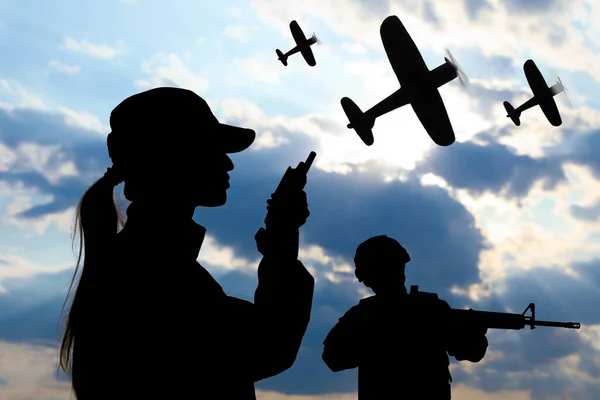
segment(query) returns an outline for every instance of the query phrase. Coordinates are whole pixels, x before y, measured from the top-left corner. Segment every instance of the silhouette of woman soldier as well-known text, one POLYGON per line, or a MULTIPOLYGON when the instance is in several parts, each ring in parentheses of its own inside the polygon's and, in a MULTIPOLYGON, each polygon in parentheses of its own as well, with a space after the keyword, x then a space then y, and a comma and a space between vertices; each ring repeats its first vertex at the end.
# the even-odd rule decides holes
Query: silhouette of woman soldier
POLYGON ((279 374, 293 365, 310 318, 314 279, 297 258, 297 232, 309 216, 306 194, 302 191, 282 198, 275 195, 268 201, 267 217, 286 226, 270 243, 258 267, 259 282, 253 303, 226 295, 222 288, 196 260, 206 231, 192 219, 196 206, 215 207, 226 204, 229 174, 235 167, 227 154, 246 150, 255 140, 255 131, 219 123, 204 100, 190 90, 163 87, 143 92, 127 98, 112 111, 110 118, 111 132, 106 140, 113 166, 85 192, 78 206, 75 229, 80 233, 80 253, 69 292, 72 288, 85 247, 82 271, 68 315, 60 352, 60 367, 71 375, 73 389, 78 400, 101 399, 255 399, 254 382, 279 374), (127 209, 127 221, 123 224, 114 200, 114 186, 125 182, 124 194, 131 203, 127 209))

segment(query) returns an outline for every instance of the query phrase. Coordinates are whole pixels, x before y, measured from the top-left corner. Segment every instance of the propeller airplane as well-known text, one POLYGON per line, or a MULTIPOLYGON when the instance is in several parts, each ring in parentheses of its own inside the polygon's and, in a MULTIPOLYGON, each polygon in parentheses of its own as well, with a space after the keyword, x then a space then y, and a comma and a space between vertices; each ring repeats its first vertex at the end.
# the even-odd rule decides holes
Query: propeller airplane
MULTIPOLYGON (((562 124, 562 120, 553 97, 562 92, 566 95, 566 89, 558 76, 557 83, 549 88, 540 71, 532 59, 530 59, 525 62, 523 67, 526 78, 534 96, 515 109, 507 100, 503 102, 507 115, 516 126, 520 126, 520 114, 524 111, 538 105, 551 125, 558 127, 562 124)), ((567 96, 566 98, 568 104, 571 105, 567 96)))
POLYGON ((341 99, 341 104, 349 121, 348 128, 354 130, 368 147, 374 143, 372 129, 377 118, 410 103, 416 115, 434 143, 440 146, 448 146, 455 142, 455 135, 438 88, 458 77, 460 82, 464 86, 468 85, 468 78, 450 52, 446 49, 445 63, 432 70, 428 69, 419 50, 404 26, 397 16, 393 15, 386 18, 382 23, 380 29, 380 34, 385 51, 394 72, 401 86, 398 90, 368 110, 363 113, 359 107, 349 98, 345 97, 341 99))
POLYGON ((287 60, 290 55, 300 52, 307 64, 312 67, 316 66, 316 61, 313 53, 311 47, 314 43, 320 44, 319 40, 314 33, 307 39, 296 20, 292 20, 290 23, 290 29, 294 40, 296 44, 291 50, 284 54, 278 48, 276 51, 278 58, 284 66, 287 66, 287 60))

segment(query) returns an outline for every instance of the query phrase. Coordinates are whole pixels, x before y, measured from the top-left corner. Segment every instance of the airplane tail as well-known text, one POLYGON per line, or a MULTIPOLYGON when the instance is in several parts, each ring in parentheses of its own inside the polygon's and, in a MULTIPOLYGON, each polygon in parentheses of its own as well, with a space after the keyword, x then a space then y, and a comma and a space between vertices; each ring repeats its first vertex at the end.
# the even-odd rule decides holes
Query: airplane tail
POLYGON ((517 112, 514 108, 508 101, 504 101, 503 104, 505 109, 507 113, 507 117, 509 117, 516 126, 520 126, 520 121, 519 116, 520 118, 520 112, 517 112))
POLYGON ((287 57, 285 57, 283 53, 278 49, 276 49, 276 53, 278 57, 278 60, 280 60, 284 66, 287 66, 287 57))
POLYGON ((375 121, 365 116, 365 115, 355 103, 348 97, 341 98, 342 107, 350 123, 346 126, 350 129, 354 129, 361 139, 367 146, 371 146, 374 142, 372 130, 375 121))

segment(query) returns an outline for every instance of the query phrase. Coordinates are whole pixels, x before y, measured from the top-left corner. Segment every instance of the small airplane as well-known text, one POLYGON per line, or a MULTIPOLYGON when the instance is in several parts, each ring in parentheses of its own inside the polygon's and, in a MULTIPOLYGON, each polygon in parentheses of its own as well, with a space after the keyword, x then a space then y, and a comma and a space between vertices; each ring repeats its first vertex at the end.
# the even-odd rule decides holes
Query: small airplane
POLYGON ((286 53, 284 55, 278 48, 276 51, 278 58, 284 66, 287 66, 287 58, 291 55, 300 52, 307 64, 312 67, 316 66, 316 61, 313 53, 310 47, 315 43, 319 44, 321 43, 314 33, 310 38, 306 38, 297 21, 293 20, 290 23, 290 29, 294 40, 296 44, 296 46, 286 53))
POLYGON ((468 78, 448 50, 445 58, 445 63, 432 70, 428 69, 419 51, 411 37, 398 17, 393 15, 386 18, 381 24, 380 33, 383 45, 393 70, 401 86, 398 90, 364 113, 360 109, 349 97, 341 98, 341 104, 350 123, 347 127, 354 130, 368 147, 374 143, 372 129, 377 118, 405 105, 410 104, 421 123, 433 141, 440 146, 448 146, 455 142, 455 135, 442 99, 439 93, 438 88, 458 77, 460 82, 465 87, 468 83, 468 78))
MULTIPOLYGON (((540 71, 532 59, 530 59, 525 62, 523 67, 526 78, 534 96, 516 109, 507 101, 502 102, 508 116, 516 126, 520 126, 520 116, 522 112, 535 106, 539 105, 547 120, 554 126, 559 126, 563 123, 553 96, 562 92, 566 95, 566 89, 563 85, 559 77, 556 84, 551 87, 548 86, 540 71)), ((566 97, 568 105, 571 101, 566 97)))

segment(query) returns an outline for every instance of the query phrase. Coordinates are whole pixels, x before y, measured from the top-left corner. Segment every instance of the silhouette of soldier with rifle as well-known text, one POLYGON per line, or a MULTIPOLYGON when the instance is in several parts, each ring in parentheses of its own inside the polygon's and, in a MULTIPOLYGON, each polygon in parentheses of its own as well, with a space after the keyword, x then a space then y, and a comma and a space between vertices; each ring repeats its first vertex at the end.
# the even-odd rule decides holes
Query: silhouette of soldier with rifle
POLYGON ((434 293, 418 292, 407 293, 405 286, 405 266, 410 260, 408 253, 397 240, 381 234, 369 239, 359 245, 355 255, 355 275, 359 281, 374 291, 375 295, 362 300, 348 311, 331 330, 325 340, 322 359, 333 372, 341 371, 358 367, 358 395, 360 400, 376 400, 394 398, 438 400, 451 399, 451 380, 449 355, 460 361, 466 360, 477 363, 485 356, 488 344, 486 336, 487 329, 473 324, 453 325, 450 319, 450 306, 434 293))
POLYGON ((228 154, 246 150, 255 140, 255 131, 219 123, 206 102, 192 91, 176 88, 163 87, 146 91, 127 98, 112 111, 110 121, 112 131, 106 140, 113 166, 85 192, 78 207, 77 219, 80 236, 80 259, 85 246, 82 271, 68 316, 60 353, 60 368, 71 374, 73 389, 78 400, 105 399, 255 399, 254 382, 279 374, 293 366, 310 318, 315 280, 298 259, 299 229, 309 216, 306 194, 303 190, 307 168, 287 176, 284 190, 276 191, 268 201, 266 227, 255 239, 263 257, 258 268, 258 284, 253 303, 227 295, 213 277, 196 261, 207 230, 192 219, 196 207, 217 207, 226 204, 229 174, 235 168, 228 154), (127 209, 127 220, 123 227, 114 198, 114 186, 125 182, 124 195, 131 203, 127 209))

